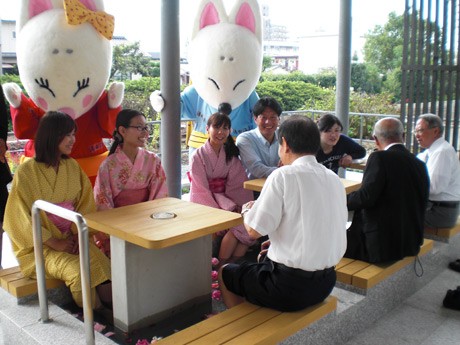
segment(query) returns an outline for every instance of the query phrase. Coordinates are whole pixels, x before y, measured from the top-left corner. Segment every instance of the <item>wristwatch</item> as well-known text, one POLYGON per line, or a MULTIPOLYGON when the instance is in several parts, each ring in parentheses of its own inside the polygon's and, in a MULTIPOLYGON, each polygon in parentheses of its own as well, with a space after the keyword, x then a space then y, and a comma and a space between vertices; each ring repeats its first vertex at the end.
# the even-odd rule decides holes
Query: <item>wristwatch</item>
POLYGON ((241 213, 241 214, 244 218, 244 216, 248 211, 250 211, 250 208, 244 208, 241 213))

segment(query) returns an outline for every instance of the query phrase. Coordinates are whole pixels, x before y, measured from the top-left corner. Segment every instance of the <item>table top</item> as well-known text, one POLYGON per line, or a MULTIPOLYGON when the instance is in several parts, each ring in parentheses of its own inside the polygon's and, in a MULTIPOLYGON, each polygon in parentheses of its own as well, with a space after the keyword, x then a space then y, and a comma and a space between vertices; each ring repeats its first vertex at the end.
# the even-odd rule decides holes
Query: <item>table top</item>
MULTIPOLYGON (((261 191, 264 184, 266 180, 266 178, 260 178, 262 179, 257 179, 246 181, 244 183, 244 188, 247 189, 259 192, 261 191)), ((343 184, 347 194, 348 194, 359 189, 361 185, 361 182, 349 180, 343 178, 339 178, 343 184)))
POLYGON ((84 216, 89 227, 148 249, 158 249, 189 241, 222 230, 242 224, 243 220, 240 214, 210 207, 175 198, 168 197, 122 207, 91 213, 84 216), (166 212, 174 213, 176 217, 169 219, 153 219, 151 215, 166 212))
POLYGON ((352 162, 350 166, 349 167, 350 169, 361 170, 365 170, 366 164, 366 162, 352 162))

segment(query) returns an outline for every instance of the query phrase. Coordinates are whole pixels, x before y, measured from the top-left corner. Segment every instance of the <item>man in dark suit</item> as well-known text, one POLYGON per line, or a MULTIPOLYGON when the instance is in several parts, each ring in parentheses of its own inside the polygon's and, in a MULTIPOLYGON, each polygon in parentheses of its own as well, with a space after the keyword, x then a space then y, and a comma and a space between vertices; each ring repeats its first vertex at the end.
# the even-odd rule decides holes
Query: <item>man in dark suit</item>
POLYGON ((404 147, 404 131, 402 123, 394 118, 384 118, 377 122, 374 129, 374 138, 378 151, 371 154, 368 160, 364 174, 361 188, 347 196, 348 211, 355 211, 352 224, 347 233, 348 242, 345 257, 352 258, 374 263, 398 260, 406 256, 417 255, 423 241, 424 215, 429 193, 429 178, 425 165, 404 147))

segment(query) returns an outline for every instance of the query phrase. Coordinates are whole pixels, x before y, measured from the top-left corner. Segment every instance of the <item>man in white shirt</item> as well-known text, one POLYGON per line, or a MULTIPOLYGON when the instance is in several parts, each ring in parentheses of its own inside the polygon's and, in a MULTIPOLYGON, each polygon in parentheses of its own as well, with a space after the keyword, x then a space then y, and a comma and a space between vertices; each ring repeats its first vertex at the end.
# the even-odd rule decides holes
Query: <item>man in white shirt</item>
POLYGON ((243 211, 245 227, 252 238, 268 235, 269 239, 262 247, 269 247, 261 263, 226 264, 219 271, 220 286, 225 304, 230 308, 246 300, 255 304, 283 311, 292 311, 299 310, 323 301, 330 293, 335 285, 336 277, 334 266, 341 260, 346 248, 346 228, 347 214, 345 189, 337 175, 316 161, 315 155, 320 145, 320 137, 318 128, 312 120, 301 116, 292 116, 281 125, 279 131, 280 144, 279 153, 283 166, 277 169, 268 177, 260 196, 256 202, 251 202, 243 206, 243 211))
POLYGON ((236 144, 240 152, 240 158, 246 170, 249 179, 266 178, 279 166, 279 161, 278 148, 279 144, 277 130, 279 123, 279 118, 282 112, 281 106, 274 98, 268 97, 263 97, 258 100, 254 106, 253 111, 254 118, 257 128, 240 134, 236 139, 236 144))
POLYGON ((443 228, 455 226, 459 214, 460 194, 460 164, 458 155, 455 150, 443 137, 443 125, 442 120, 439 116, 432 114, 424 114, 418 117, 415 129, 415 136, 420 146, 426 150, 416 156, 426 163, 430 180, 430 189, 428 206, 425 215, 425 226, 435 228, 443 228))

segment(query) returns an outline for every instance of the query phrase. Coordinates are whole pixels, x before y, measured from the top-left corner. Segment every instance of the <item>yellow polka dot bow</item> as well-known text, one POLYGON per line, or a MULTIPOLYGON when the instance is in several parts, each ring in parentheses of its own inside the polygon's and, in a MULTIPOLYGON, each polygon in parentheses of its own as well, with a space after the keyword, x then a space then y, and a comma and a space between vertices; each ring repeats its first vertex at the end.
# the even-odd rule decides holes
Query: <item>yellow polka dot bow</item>
POLYGON ((77 25, 81 24, 85 22, 89 22, 98 32, 108 39, 112 39, 114 28, 114 17, 111 15, 101 11, 94 11, 90 10, 79 1, 77 0, 64 0, 64 6, 66 17, 68 24, 73 25, 77 25))

